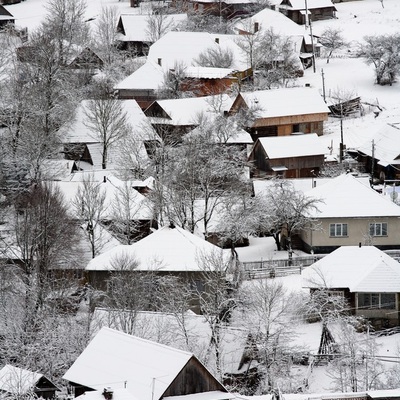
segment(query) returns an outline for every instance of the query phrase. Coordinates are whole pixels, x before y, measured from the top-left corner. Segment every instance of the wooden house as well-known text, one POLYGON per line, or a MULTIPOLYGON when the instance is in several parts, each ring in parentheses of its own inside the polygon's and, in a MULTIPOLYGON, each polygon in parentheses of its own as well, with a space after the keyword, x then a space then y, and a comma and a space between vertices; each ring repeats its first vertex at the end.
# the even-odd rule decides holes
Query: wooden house
POLYGON ((228 110, 232 103, 233 99, 226 94, 221 96, 210 96, 174 99, 158 100, 152 103, 143 113, 148 117, 149 121, 160 136, 164 139, 172 139, 178 142, 183 135, 189 132, 198 126, 201 121, 199 117, 203 114, 217 114, 214 105, 217 101, 222 111, 228 110))
MULTIPOLYGON (((152 18, 157 19, 157 16, 138 14, 121 14, 118 20, 117 27, 117 45, 119 49, 126 51, 136 56, 143 56, 147 55, 151 44, 156 40, 156 31, 153 35, 150 25, 152 18)), ((178 28, 179 24, 187 22, 187 14, 166 14, 162 16, 162 24, 166 32, 178 28)), ((161 19, 157 22, 161 24, 161 19)))
POLYGON ((241 18, 249 14, 251 11, 255 2, 252 0, 225 0, 221 1, 213 0, 186 0, 185 3, 187 10, 195 13, 199 13, 203 15, 211 15, 215 16, 220 17, 227 20, 231 20, 235 18, 241 18))
POLYGON ((328 118, 329 110, 322 97, 316 89, 308 87, 301 88, 287 88, 239 93, 233 103, 228 113, 232 115, 241 112, 249 114, 250 120, 247 128, 252 135, 254 142, 258 137, 279 136, 290 135, 297 132, 323 134, 324 130, 324 123, 328 118))
POLYGON ((0 3, 0 30, 4 29, 7 25, 14 25, 15 23, 15 19, 13 15, 2 5, 0 3))
POLYGON ((6 397, 15 398, 30 398, 31 396, 36 397, 36 396, 45 399, 54 399, 56 396, 56 392, 61 390, 42 374, 38 372, 35 372, 20 368, 7 364, 0 371, 0 398, 3 398, 3 393, 6 397))
POLYGON ((254 170, 253 175, 257 177, 272 176, 281 176, 285 178, 301 178, 317 176, 324 161, 325 154, 329 151, 320 141, 317 134, 313 134, 294 134, 289 136, 275 137, 266 137, 258 138, 254 145, 249 157, 249 161, 253 164, 254 170))
POLYGON ((125 398, 159 400, 165 398, 173 398, 177 396, 200 395, 201 399, 226 400, 235 398, 225 388, 205 367, 192 353, 184 351, 134 336, 109 328, 103 327, 96 335, 68 370, 63 377, 67 381, 75 388, 75 397, 85 393, 90 396, 97 396, 91 391, 96 391, 100 394, 109 392, 112 400, 114 392, 117 400, 119 394, 125 392, 125 398))
POLYGON ((302 271, 302 286, 311 290, 328 290, 330 295, 343 296, 348 300, 350 305, 349 309, 353 311, 355 315, 369 319, 376 328, 387 328, 399 325, 400 297, 400 263, 374 246, 342 246, 302 271))
MULTIPOLYGON (((74 118, 63 125, 59 130, 60 137, 62 138, 62 147, 61 151, 66 159, 74 161, 78 169, 83 170, 96 170, 102 168, 102 163, 103 147, 99 135, 91 129, 87 122, 87 116, 90 105, 90 100, 82 100, 76 110, 74 118)), ((149 160, 145 145, 145 141, 160 140, 160 139, 148 121, 138 104, 135 100, 121 100, 121 109, 126 115, 130 127, 129 136, 126 140, 135 142, 135 146, 137 146, 137 155, 144 164, 149 160)), ((121 141, 113 143, 108 149, 108 156, 106 162, 107 169, 112 169, 116 166, 120 166, 120 148, 122 145, 122 138, 121 141)))
POLYGON ((334 18, 337 10, 331 0, 282 0, 278 6, 279 11, 298 24, 305 25, 308 21, 308 17, 311 21, 315 21, 327 19, 334 18))
POLYGON ((372 136, 372 142, 371 138, 351 153, 357 157, 357 161, 363 164, 366 171, 374 174, 374 178, 378 178, 382 183, 385 179, 390 180, 395 180, 400 179, 400 173, 399 169, 400 163, 400 124, 386 124, 372 136))
POLYGON ((242 52, 236 42, 238 35, 220 35, 203 32, 180 32, 170 31, 150 46, 149 53, 145 63, 129 76, 114 86, 115 91, 120 99, 136 99, 142 109, 146 109, 152 102, 158 99, 168 98, 169 94, 166 88, 166 83, 170 77, 179 80, 179 90, 191 93, 191 97, 224 93, 238 87, 252 76, 252 71, 248 63, 244 61, 242 52), (228 51, 234 55, 234 63, 228 68, 215 68, 211 66, 199 66, 197 60, 200 54, 211 49, 217 51, 228 51))
POLYGON ((305 251, 317 253, 328 253, 341 246, 355 246, 359 244, 371 244, 382 250, 395 249, 400 247, 400 206, 392 202, 388 196, 383 196, 371 188, 368 181, 358 179, 351 174, 344 174, 320 185, 317 183, 315 187, 305 192, 306 195, 321 200, 318 204, 318 210, 314 210, 310 216, 318 226, 319 230, 304 230, 299 234, 305 251))

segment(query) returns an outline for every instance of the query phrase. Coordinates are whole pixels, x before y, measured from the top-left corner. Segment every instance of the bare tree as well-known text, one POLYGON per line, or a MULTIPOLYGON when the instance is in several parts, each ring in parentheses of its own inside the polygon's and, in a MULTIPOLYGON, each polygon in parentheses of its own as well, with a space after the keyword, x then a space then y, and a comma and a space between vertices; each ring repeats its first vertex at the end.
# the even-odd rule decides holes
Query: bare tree
POLYGON ((290 80, 295 80, 299 73, 300 67, 298 59, 293 50, 294 46, 290 37, 277 34, 272 28, 268 30, 259 30, 256 32, 243 35, 240 35, 236 42, 246 57, 254 73, 258 74, 258 82, 254 81, 254 84, 261 89, 268 89, 277 86, 287 86, 290 80))
POLYGON ((86 3, 84 0, 51 0, 46 7, 48 13, 43 25, 44 30, 50 35, 56 43, 58 57, 61 64, 65 64, 67 61, 72 49, 72 45, 78 45, 87 44, 89 35, 89 28, 85 21, 86 3))
POLYGON ((82 228, 89 241, 90 245, 92 258, 99 254, 99 252, 104 245, 104 239, 100 230, 100 224, 104 216, 107 206, 105 203, 106 193, 101 183, 94 181, 92 175, 84 178, 73 201, 76 214, 79 220, 83 222, 82 228))
MULTIPOLYGON (((186 72, 187 66, 182 62, 177 62, 174 64, 174 68, 166 70, 163 77, 163 83, 159 89, 160 97, 163 98, 167 98, 172 99, 185 97, 182 88, 182 84, 187 77, 186 72)), ((190 95, 187 92, 186 95, 190 95)))
POLYGON ((296 321, 294 317, 294 306, 293 295, 286 290, 282 284, 272 279, 264 279, 251 281, 242 286, 239 293, 240 307, 237 311, 239 317, 243 325, 248 331, 254 341, 255 351, 247 362, 250 364, 259 361, 262 366, 259 371, 262 377, 258 383, 258 387, 252 389, 254 393, 270 393, 278 390, 289 391, 293 390, 292 384, 290 377, 291 358, 299 349, 290 344, 295 335, 296 321))
POLYGON ((312 211, 318 210, 318 205, 321 200, 305 196, 303 192, 295 190, 292 183, 286 180, 277 179, 268 189, 265 195, 265 208, 260 217, 260 224, 263 229, 272 234, 277 245, 277 249, 280 250, 282 238, 286 241, 285 245, 289 254, 291 260, 293 251, 292 246, 292 236, 304 229, 318 229, 318 226, 311 216, 312 211))
POLYGON ((96 45, 99 50, 103 60, 108 64, 112 64, 117 56, 117 50, 116 46, 117 38, 117 31, 115 28, 118 16, 118 12, 116 7, 102 7, 101 12, 96 24, 96 34, 94 38, 96 45))
POLYGON ((201 67, 224 68, 231 68, 234 63, 234 56, 233 51, 229 48, 223 48, 218 45, 215 47, 211 47, 207 49, 200 53, 195 61, 195 63, 201 67))
POLYGON ((327 62, 328 64, 334 51, 339 50, 347 45, 345 40, 340 29, 335 29, 328 26, 321 34, 319 41, 328 51, 327 62))
POLYGON ((164 12, 158 9, 157 12, 153 12, 148 16, 147 21, 147 25, 146 32, 149 42, 153 43, 160 39, 162 36, 174 27, 174 23, 173 19, 164 12))
POLYGON ((383 85, 387 84, 392 85, 400 69, 400 54, 399 50, 400 42, 400 34, 393 34, 391 35, 384 35, 368 36, 364 37, 365 44, 361 45, 359 53, 360 56, 365 58, 367 65, 371 64, 375 67, 376 84, 383 85))
POLYGON ((215 362, 215 369, 218 377, 222 378, 222 356, 223 328, 224 324, 230 321, 231 315, 233 310, 236 306, 236 288, 227 278, 231 268, 231 261, 222 250, 207 254, 198 254, 198 261, 199 266, 203 272, 202 277, 202 287, 197 287, 197 293, 200 303, 201 311, 210 327, 211 333, 208 357, 206 357, 206 362, 209 364, 212 350, 215 362))
POLYGON ((87 108, 85 109, 86 125, 91 131, 94 138, 100 142, 102 146, 102 168, 106 170, 107 166, 110 148, 127 135, 130 131, 130 127, 128 123, 127 113, 123 109, 121 101, 114 99, 98 99, 96 100, 89 100, 87 108))

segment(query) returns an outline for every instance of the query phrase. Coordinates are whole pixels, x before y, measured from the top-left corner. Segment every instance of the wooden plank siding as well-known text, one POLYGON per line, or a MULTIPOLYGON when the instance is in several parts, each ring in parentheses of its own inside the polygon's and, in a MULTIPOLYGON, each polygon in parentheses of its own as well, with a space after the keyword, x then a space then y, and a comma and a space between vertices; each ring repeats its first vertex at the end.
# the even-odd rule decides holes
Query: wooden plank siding
POLYGON ((328 113, 316 113, 314 114, 290 115, 285 116, 264 118, 256 119, 252 127, 255 128, 266 126, 271 126, 275 125, 279 126, 281 125, 298 124, 305 123, 322 122, 328 120, 328 113))
POLYGON ((191 358, 164 393, 163 397, 177 396, 214 391, 218 391, 227 392, 223 385, 194 357, 191 358))

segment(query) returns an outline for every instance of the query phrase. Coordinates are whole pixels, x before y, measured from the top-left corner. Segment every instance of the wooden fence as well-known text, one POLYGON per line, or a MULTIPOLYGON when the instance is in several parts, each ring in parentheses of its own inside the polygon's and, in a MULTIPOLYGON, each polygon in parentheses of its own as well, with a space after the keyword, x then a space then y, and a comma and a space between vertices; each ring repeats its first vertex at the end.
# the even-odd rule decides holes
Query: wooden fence
MULTIPOLYGON (((242 265, 244 273, 244 279, 270 278, 290 275, 295 274, 300 274, 303 268, 311 265, 315 262, 327 255, 325 254, 314 254, 309 256, 294 257, 290 260, 288 259, 268 260, 249 262, 242 262, 242 265)), ((399 262, 400 262, 400 250, 386 250, 384 252, 399 262)))

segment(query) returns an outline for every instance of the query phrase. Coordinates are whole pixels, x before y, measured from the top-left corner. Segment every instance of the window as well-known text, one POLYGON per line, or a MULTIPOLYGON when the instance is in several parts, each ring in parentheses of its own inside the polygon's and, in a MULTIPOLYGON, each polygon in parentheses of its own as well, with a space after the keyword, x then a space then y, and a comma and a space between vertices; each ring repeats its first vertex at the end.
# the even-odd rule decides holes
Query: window
POLYGON ((343 237, 348 236, 347 229, 347 224, 342 224, 339 223, 335 224, 330 224, 330 237, 343 237))
POLYGON ((358 293, 358 308, 370 308, 391 309, 396 309, 396 297, 394 293, 358 293))
POLYGON ((387 236, 387 223, 370 223, 369 226, 369 232, 370 236, 387 236))

